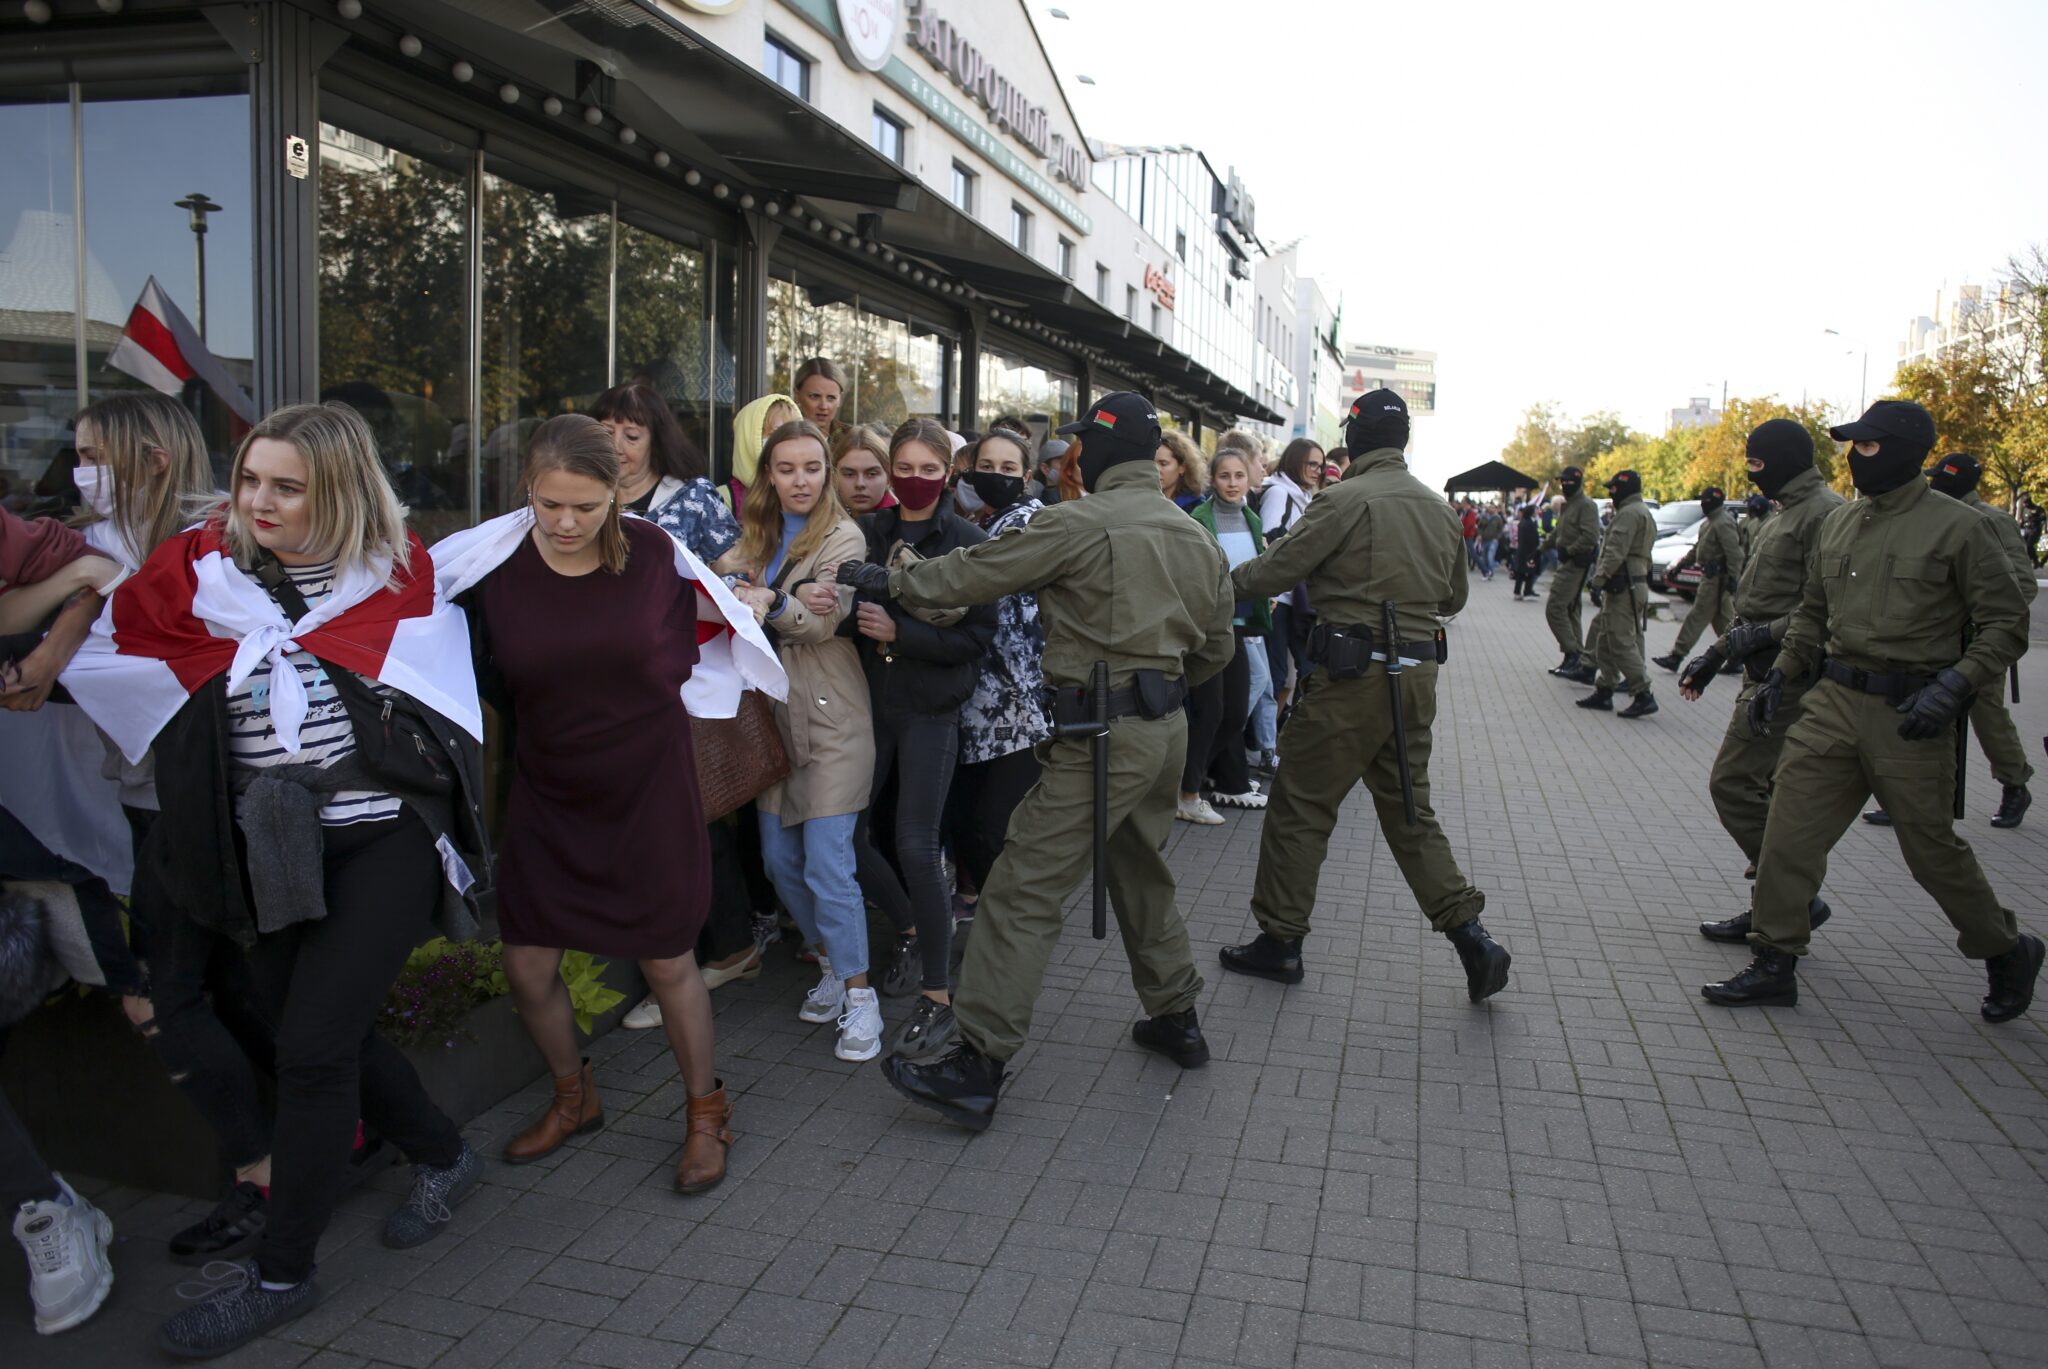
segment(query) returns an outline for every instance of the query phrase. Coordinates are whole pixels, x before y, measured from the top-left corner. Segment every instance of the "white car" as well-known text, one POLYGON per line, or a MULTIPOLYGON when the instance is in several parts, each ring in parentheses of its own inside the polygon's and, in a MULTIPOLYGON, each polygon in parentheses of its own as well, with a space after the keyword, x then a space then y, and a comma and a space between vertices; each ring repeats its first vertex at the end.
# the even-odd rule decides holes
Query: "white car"
POLYGON ((1650 558, 1649 584, 1653 589, 1664 592, 1685 592, 1689 587, 1678 586, 1671 580, 1670 570, 1683 556, 1694 548, 1701 530, 1706 526, 1702 519, 1662 536, 1654 543, 1650 558))

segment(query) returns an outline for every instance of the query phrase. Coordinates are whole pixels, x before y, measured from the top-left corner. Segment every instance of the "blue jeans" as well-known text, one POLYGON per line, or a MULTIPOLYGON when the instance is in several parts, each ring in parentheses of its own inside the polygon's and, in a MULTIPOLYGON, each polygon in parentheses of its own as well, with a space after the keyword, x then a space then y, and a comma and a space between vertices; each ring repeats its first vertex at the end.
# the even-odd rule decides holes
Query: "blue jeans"
POLYGON ((1497 545, 1495 540, 1482 538, 1477 541, 1477 565, 1483 575, 1490 577, 1494 570, 1497 545))
POLYGON ((1255 749, 1262 751, 1271 751, 1277 748, 1277 706, 1273 685, 1271 663, 1264 637, 1246 637, 1239 647, 1247 656, 1250 669, 1250 726, 1255 749))
POLYGON ((808 945, 822 945, 836 977, 843 980, 867 973, 869 961, 865 905, 855 875, 854 836, 858 814, 812 819, 785 829, 779 816, 764 812, 759 814, 763 859, 776 890, 808 945))

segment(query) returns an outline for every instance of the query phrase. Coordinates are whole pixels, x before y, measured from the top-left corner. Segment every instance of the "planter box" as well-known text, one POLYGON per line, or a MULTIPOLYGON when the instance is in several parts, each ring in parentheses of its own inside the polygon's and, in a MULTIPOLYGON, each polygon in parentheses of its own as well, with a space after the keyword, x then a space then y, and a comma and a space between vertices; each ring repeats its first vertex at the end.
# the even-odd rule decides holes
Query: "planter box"
MULTIPOLYGON (((0 1056, 0 1088, 22 1118, 47 1164, 58 1172, 90 1176, 148 1190, 212 1199, 226 1177, 212 1132, 186 1096, 169 1081, 159 1061, 128 1023, 117 1001, 107 994, 67 994, 10 1029, 0 1056)), ((465 1022, 474 1041, 408 1050, 430 1095, 461 1126, 543 1074, 546 1068, 506 997, 479 1006, 465 1022)), ((644 993, 644 984, 633 962, 612 960, 604 980, 627 997, 593 1024, 593 1038, 611 1030, 644 993)))

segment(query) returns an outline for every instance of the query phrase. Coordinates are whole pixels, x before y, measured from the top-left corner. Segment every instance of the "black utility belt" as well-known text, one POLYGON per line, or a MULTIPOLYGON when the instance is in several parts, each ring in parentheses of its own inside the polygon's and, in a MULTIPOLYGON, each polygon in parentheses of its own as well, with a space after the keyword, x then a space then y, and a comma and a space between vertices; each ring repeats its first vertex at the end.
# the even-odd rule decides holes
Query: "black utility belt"
POLYGON ((1837 660, 1829 659, 1823 663, 1823 673, 1827 679, 1853 691, 1885 697, 1894 701, 1900 701, 1933 683, 1933 677, 1909 674, 1904 672, 1874 672, 1850 666, 1837 660))
POLYGON ((1718 578, 1725 577, 1727 570, 1725 563, 1704 563, 1700 566, 1704 576, 1711 578, 1718 578))
MULTIPOLYGON (((1319 623, 1309 634, 1306 654, 1311 663, 1324 667, 1331 679, 1359 678, 1370 671, 1374 663, 1388 663, 1387 653, 1378 642, 1372 628, 1363 626, 1344 627, 1319 623)), ((1420 665, 1427 661, 1443 664, 1447 659, 1447 634, 1440 628, 1433 633, 1433 640, 1420 643, 1402 643, 1397 659, 1403 666, 1420 665)))
MULTIPOLYGON (((1110 719, 1134 715, 1150 720, 1166 717, 1181 707, 1188 695, 1185 677, 1167 678, 1162 671, 1140 670, 1135 672, 1132 684, 1108 691, 1107 714, 1110 719)), ((1096 715, 1089 688, 1074 686, 1048 687, 1044 696, 1049 717, 1056 727, 1082 726, 1095 721, 1096 715)))
POLYGON ((1646 581, 1647 577, 1630 574, 1626 572, 1618 572, 1601 582, 1602 593, 1615 593, 1646 581))

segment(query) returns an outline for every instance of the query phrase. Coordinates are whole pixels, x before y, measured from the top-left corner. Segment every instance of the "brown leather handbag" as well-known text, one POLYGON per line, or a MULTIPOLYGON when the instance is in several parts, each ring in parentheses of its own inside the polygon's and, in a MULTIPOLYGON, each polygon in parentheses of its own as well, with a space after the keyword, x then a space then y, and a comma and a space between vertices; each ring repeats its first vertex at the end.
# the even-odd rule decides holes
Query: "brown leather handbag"
POLYGON ((728 720, 691 717, 692 739, 704 816, 708 822, 727 816, 788 776, 790 767, 769 698, 757 690, 744 690, 736 715, 728 720))

